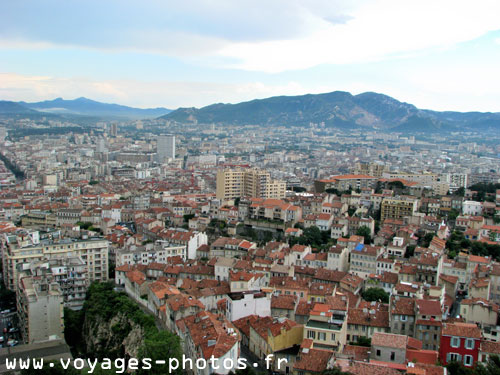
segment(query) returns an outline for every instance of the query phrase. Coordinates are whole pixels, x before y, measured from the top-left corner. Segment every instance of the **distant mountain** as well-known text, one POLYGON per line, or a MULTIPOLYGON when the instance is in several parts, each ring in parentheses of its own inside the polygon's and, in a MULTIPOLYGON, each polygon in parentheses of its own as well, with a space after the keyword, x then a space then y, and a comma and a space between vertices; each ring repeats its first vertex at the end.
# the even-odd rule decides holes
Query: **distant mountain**
POLYGON ((66 100, 59 98, 52 100, 33 103, 20 102, 19 104, 34 110, 47 113, 76 115, 121 118, 135 119, 148 118, 155 118, 171 112, 171 110, 164 108, 141 109, 115 104, 102 103, 82 97, 74 100, 66 100))
POLYGON ((160 118, 181 123, 222 124, 243 125, 247 124, 292 126, 313 123, 324 123, 327 127, 348 128, 368 128, 399 132, 430 132, 474 129, 479 130, 493 129, 500 130, 500 113, 481 113, 439 112, 419 109, 413 105, 399 101, 386 95, 370 92, 354 95, 347 92, 338 91, 324 94, 295 96, 282 96, 244 102, 236 104, 215 104, 198 109, 194 108, 180 108, 160 118))
POLYGON ((33 114, 37 112, 18 103, 10 101, 0 101, 0 114, 33 114))

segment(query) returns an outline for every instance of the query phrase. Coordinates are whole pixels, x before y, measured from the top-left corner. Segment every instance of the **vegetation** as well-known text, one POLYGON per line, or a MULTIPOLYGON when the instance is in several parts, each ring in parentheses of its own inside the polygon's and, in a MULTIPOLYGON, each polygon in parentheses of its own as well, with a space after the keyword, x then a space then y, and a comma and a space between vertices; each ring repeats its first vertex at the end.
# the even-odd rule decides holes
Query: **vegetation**
POLYGON ((448 249, 448 253, 450 257, 454 258, 460 251, 465 250, 474 255, 486 256, 490 256, 497 260, 500 260, 500 244, 490 244, 482 242, 475 241, 471 241, 465 238, 464 234, 459 231, 454 231, 450 236, 446 243, 446 248, 448 249))
POLYGON ((475 367, 471 368, 465 367, 462 363, 454 361, 448 364, 446 367, 447 370, 450 375, 500 375, 500 357, 496 356, 491 356, 485 364, 481 363, 477 363, 475 367))
POLYGON ((371 338, 364 336, 360 336, 357 341, 353 342, 350 342, 350 345, 354 345, 367 347, 371 347, 371 338))
POLYGON ((372 288, 370 288, 363 291, 362 296, 363 299, 370 302, 375 301, 379 301, 384 303, 388 303, 389 301, 389 295, 384 289, 376 287, 372 288))
POLYGON ((476 201, 482 201, 486 200, 490 201, 494 201, 494 193, 495 195, 497 189, 500 189, 500 183, 479 183, 471 186, 468 188, 472 191, 475 191, 476 193, 474 197, 476 201))
POLYGON ((321 231, 317 226, 312 226, 303 230, 303 234, 299 237, 291 237, 289 241, 290 246, 297 244, 308 246, 319 249, 328 249, 333 242, 330 236, 330 231, 321 231))
MULTIPOLYGON (((169 360, 168 358, 180 358, 181 353, 180 339, 175 335, 167 331, 159 331, 156 326, 154 317, 143 312, 136 303, 131 300, 125 293, 114 292, 112 283, 94 283, 88 288, 87 297, 83 309, 79 311, 65 310, 65 339, 70 346, 75 357, 85 357, 101 359, 106 358, 113 360, 124 356, 123 347, 117 351, 110 348, 106 348, 96 352, 86 353, 85 332, 81 332, 85 322, 109 322, 120 313, 124 315, 131 324, 115 325, 110 328, 116 342, 122 342, 132 329, 132 323, 140 326, 144 332, 144 344, 139 350, 139 361, 143 358, 152 358, 153 362, 157 359, 169 360)), ((148 370, 150 374, 161 374, 169 372, 162 366, 153 366, 152 370, 148 370)))
POLYGON ((0 152, 0 160, 4 163, 5 167, 11 171, 17 179, 24 179, 25 177, 25 173, 21 170, 14 164, 4 155, 0 152))
POLYGON ((183 219, 185 223, 188 223, 189 221, 190 220, 196 216, 193 214, 185 214, 184 216, 183 214, 183 219))
POLYGON ((370 229, 366 226, 360 226, 356 232, 356 235, 364 237, 364 243, 367 244, 371 244, 371 233, 370 229))

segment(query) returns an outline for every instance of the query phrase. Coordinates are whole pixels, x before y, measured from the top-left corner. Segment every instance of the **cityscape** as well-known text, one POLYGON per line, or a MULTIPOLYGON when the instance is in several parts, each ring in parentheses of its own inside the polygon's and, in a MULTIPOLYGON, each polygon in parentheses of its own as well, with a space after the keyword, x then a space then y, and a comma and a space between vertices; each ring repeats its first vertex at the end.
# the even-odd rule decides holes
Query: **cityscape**
MULTIPOLYGON (((361 53, 366 62, 350 61, 358 55, 345 46, 346 61, 303 44, 316 32, 295 37, 289 25, 294 22, 309 27, 303 12, 329 23, 319 35, 340 35, 349 39, 351 23, 363 19, 363 7, 322 4, 298 9, 280 2, 254 5, 270 28, 268 5, 284 35, 272 28, 257 32, 253 8, 219 7, 241 25, 222 23, 224 37, 232 43, 223 48, 229 60, 239 58, 242 65, 226 67, 213 51, 204 56, 190 54, 157 30, 158 52, 144 34, 139 47, 122 24, 134 12, 151 16, 151 30, 163 27, 155 13, 160 5, 146 2, 143 9, 125 3, 122 18, 109 28, 130 38, 125 47, 91 16, 99 33, 90 48, 74 34, 67 21, 46 13, 55 5, 27 11, 20 5, 0 5, 9 19, 30 20, 38 9, 48 21, 32 26, 0 27, 0 49, 6 56, 0 70, 0 132, 0 374, 103 374, 366 375, 492 375, 500 372, 500 92, 491 92, 488 110, 479 104, 483 90, 475 86, 453 105, 430 84, 419 95, 367 78, 368 91, 324 80, 328 90, 304 77, 360 64, 379 64, 381 76, 395 64, 415 64, 428 57, 437 67, 448 52, 448 39, 435 51, 422 34, 418 39, 429 49, 413 50, 389 44, 382 60, 361 53), (117 56, 128 57, 153 74, 165 57, 179 59, 164 66, 180 76, 176 86, 180 97, 161 91, 144 76, 137 76, 136 92, 111 80, 87 85, 74 81, 88 74, 92 79, 134 69, 129 61, 107 70, 117 56), (236 71, 244 77, 277 78, 294 73, 302 88, 250 86, 249 92, 220 83, 220 92, 193 81, 189 90, 179 82, 189 68, 223 82, 236 71), (84 62, 93 54, 103 54, 101 72, 91 75, 88 64, 76 61, 70 76, 70 60, 53 78, 43 59, 63 57, 71 49, 84 62), (21 56, 39 56, 38 78, 25 87, 32 68, 21 56), (287 42, 303 47, 310 57, 301 59, 288 49, 287 42), (64 24, 69 28, 67 37, 51 33, 64 24), (30 34, 40 32, 40 42, 30 34), (222 104, 218 95, 228 95, 222 104)), ((200 3, 196 11, 173 6, 168 19, 181 41, 211 50, 220 17, 200 3), (199 41, 180 33, 175 17, 188 19, 191 34, 199 21, 199 41)), ((457 13, 486 14, 474 37, 453 41, 453 48, 479 51, 485 39, 498 38, 500 24, 486 15, 495 11, 480 3, 473 10, 457 5, 457 13)), ((73 16, 93 5, 73 4, 61 13, 73 16)), ((117 11, 118 4, 103 5, 103 13, 117 11)), ((138 18, 134 20, 141 33, 148 29, 138 18)), ((367 50, 372 51, 364 41, 351 40, 367 50)), ((407 14, 393 3, 394 14, 407 14)))

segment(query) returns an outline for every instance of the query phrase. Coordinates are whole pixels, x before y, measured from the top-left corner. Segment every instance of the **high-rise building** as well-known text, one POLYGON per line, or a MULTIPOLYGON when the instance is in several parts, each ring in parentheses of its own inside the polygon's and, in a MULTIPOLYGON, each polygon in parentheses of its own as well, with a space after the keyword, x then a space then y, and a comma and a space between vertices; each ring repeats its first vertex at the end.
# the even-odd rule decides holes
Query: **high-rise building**
POLYGON ((2 127, 0 127, 0 142, 5 140, 6 136, 7 136, 7 132, 6 128, 2 127))
POLYGON ((407 216, 411 216, 417 211, 418 207, 418 199, 412 197, 402 196, 395 197, 387 197, 383 199, 381 206, 381 222, 387 219, 402 219, 407 216))
POLYGON ((117 135, 117 132, 118 124, 116 123, 111 123, 110 128, 110 135, 114 137, 118 136, 117 135))
POLYGON ((19 280, 17 287, 17 307, 21 334, 24 342, 29 344, 51 340, 64 338, 64 329, 63 296, 60 285, 55 281, 50 281, 44 278, 30 277, 24 277, 19 280))
POLYGON ((107 152, 106 144, 106 140, 102 137, 97 140, 97 144, 96 151, 99 153, 103 153, 107 152))
POLYGON ((267 171, 255 168, 228 168, 230 169, 219 170, 217 174, 217 186, 216 195, 218 199, 233 199, 245 196, 249 197, 270 198, 283 199, 286 195, 286 182, 279 180, 273 180, 267 171))
POLYGON ((80 257, 86 265, 87 269, 87 273, 89 281, 108 281, 108 241, 103 238, 92 238, 81 240, 66 239, 54 240, 39 240, 37 232, 32 232, 24 235, 9 235, 4 239, 2 251, 3 255, 3 271, 4 283, 9 289, 14 290, 18 277, 19 269, 18 265, 22 263, 41 261, 45 259, 51 259, 63 257, 80 257))
POLYGON ((169 159, 175 159, 175 135, 159 135, 157 143, 157 150, 158 162, 162 163, 169 159))

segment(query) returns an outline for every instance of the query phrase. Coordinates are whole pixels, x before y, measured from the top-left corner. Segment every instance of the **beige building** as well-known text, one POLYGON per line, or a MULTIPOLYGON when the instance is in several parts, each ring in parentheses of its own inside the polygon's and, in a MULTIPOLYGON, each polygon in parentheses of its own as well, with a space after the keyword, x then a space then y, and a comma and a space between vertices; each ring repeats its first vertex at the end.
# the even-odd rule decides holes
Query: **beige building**
POLYGON ((463 299, 460 304, 460 315, 464 318, 466 323, 480 323, 481 326, 496 326, 498 317, 499 306, 497 304, 482 298, 463 299))
POLYGON ((18 277, 18 264, 34 262, 50 259, 73 257, 80 257, 87 266, 88 277, 90 282, 95 281, 108 281, 108 241, 103 238, 92 238, 80 240, 70 239, 46 240, 40 240, 33 236, 11 235, 3 239, 2 244, 2 255, 4 283, 9 289, 14 290, 18 277))
POLYGON ((76 310, 81 309, 85 300, 87 288, 89 284, 87 273, 87 266, 80 257, 73 257, 71 258, 56 258, 48 260, 43 260, 38 262, 22 263, 18 266, 18 276, 20 280, 30 277, 37 280, 43 280, 49 284, 55 282, 59 284, 63 298, 64 306, 76 310))
POLYGON ((271 179, 270 173, 264 170, 253 168, 229 168, 222 170, 218 170, 216 184, 217 184, 216 193, 217 198, 223 200, 235 199, 243 196, 265 198, 275 198, 280 199, 286 197, 286 183, 283 181, 271 179))
POLYGON ((387 170, 386 166, 382 164, 364 162, 360 162, 355 164, 355 174, 363 175, 367 175, 379 178, 381 178, 384 172, 388 171, 387 170))
POLYGON ((21 334, 24 342, 28 344, 50 340, 60 339, 64 339, 63 300, 63 296, 58 282, 47 282, 45 278, 29 277, 19 279, 17 294, 17 307, 21 334))
POLYGON ((383 199, 381 206, 381 223, 386 219, 402 219, 407 216, 413 216, 413 214, 417 212, 418 206, 418 199, 410 197, 399 196, 401 197, 388 197, 383 199))

